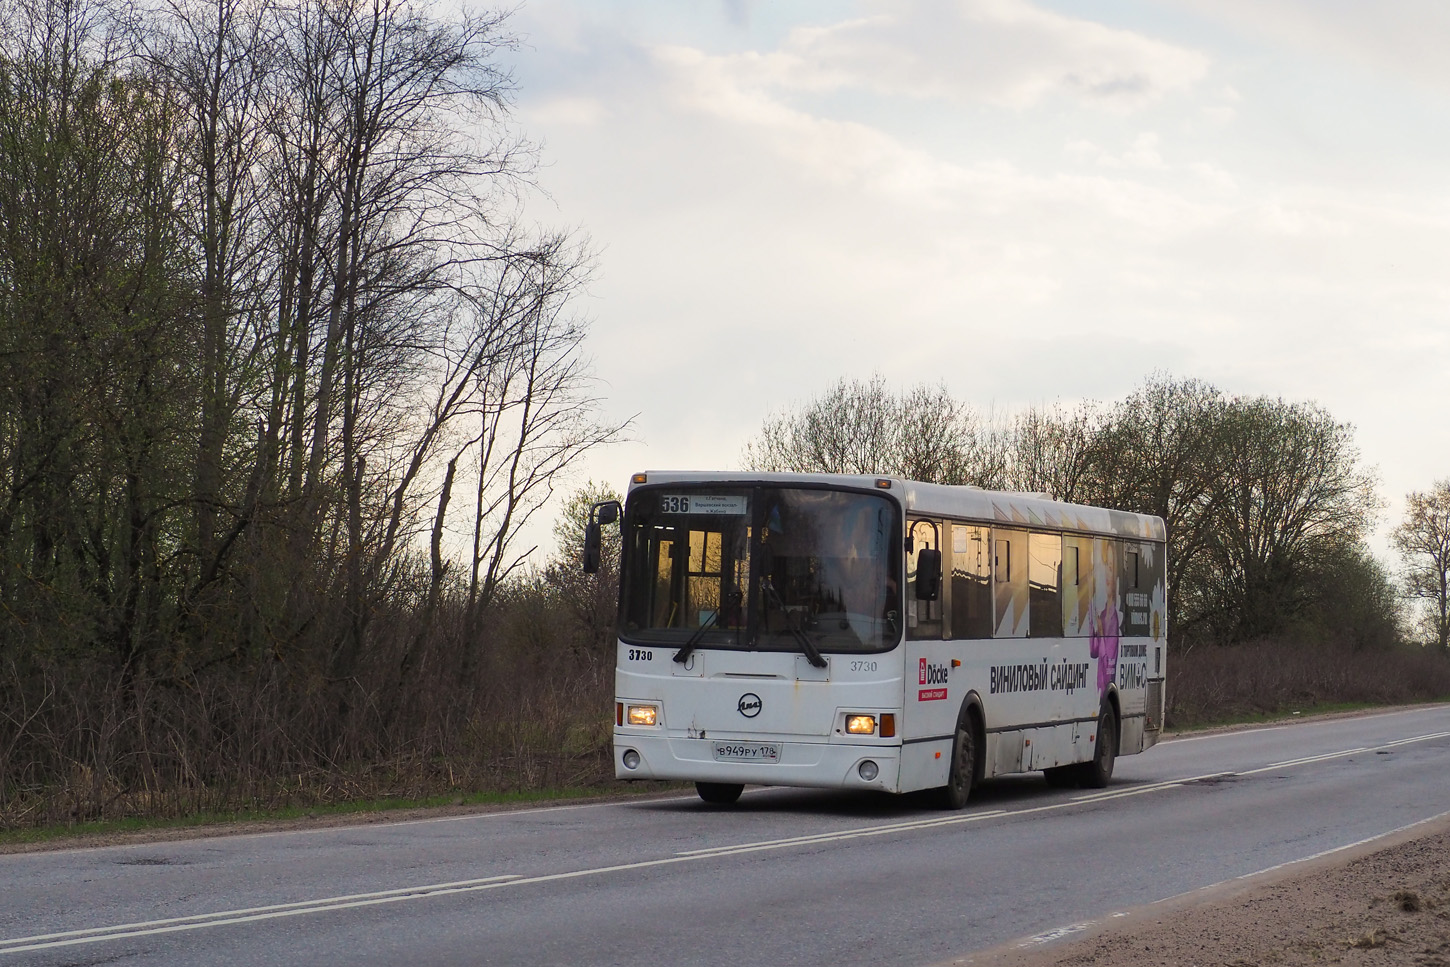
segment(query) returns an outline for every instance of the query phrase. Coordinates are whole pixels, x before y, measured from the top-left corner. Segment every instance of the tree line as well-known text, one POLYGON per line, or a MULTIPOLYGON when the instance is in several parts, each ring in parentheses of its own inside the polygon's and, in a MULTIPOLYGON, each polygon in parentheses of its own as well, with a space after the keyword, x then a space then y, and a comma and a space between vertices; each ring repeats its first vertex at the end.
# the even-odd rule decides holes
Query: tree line
POLYGON ((574 299, 590 275, 587 241, 524 223, 520 203, 538 159, 508 118, 513 85, 502 58, 517 45, 504 14, 443 14, 420 0, 0 0, 0 406, 0 805, 46 801, 47 789, 86 787, 77 800, 122 802, 138 790, 189 788, 203 801, 222 785, 331 770, 430 748, 428 735, 468 729, 509 685, 494 644, 529 552, 519 536, 575 460, 625 429, 601 418, 574 299), (452 707, 437 707, 439 682, 459 689, 452 707))
MULTIPOLYGON (((590 484, 559 512, 556 556, 536 569, 521 535, 583 455, 627 430, 601 417, 575 302, 592 269, 586 240, 523 223, 518 199, 536 173, 537 151, 511 126, 508 16, 444 14, 417 0, 0 0, 0 494, 0 825, 596 782, 607 775, 617 556, 596 576, 575 567, 584 509, 613 491, 590 484)), ((1363 541, 1379 505, 1348 428, 1312 404, 1228 396, 1200 382, 1153 377, 1123 402, 988 418, 933 386, 892 393, 881 380, 840 383, 805 407, 769 418, 744 458, 750 468, 875 473, 1027 491, 1159 514, 1169 523, 1176 645, 1295 633, 1375 647, 1396 635, 1396 595, 1363 541)), ((1446 644, 1447 490, 1440 484, 1396 534, 1419 568, 1410 579, 1446 644)))
MULTIPOLYGON (((1032 407, 1004 418, 983 414, 938 386, 924 385, 894 392, 879 375, 867 381, 843 379, 813 399, 768 417, 742 456, 746 469, 896 475, 925 481, 1047 494, 1056 499, 1157 515, 1164 519, 1169 542, 1170 644, 1180 651, 1200 643, 1235 644, 1284 639, 1382 649, 1402 640, 1407 619, 1401 587, 1367 547, 1367 538, 1383 507, 1374 471, 1364 466, 1351 427, 1312 402, 1227 394, 1207 382, 1155 374, 1119 402, 1032 407)), ((1406 518, 1394 535, 1404 555, 1408 592, 1428 603, 1418 624, 1427 642, 1447 651, 1446 578, 1450 563, 1450 488, 1443 482, 1428 494, 1410 494, 1406 518)))

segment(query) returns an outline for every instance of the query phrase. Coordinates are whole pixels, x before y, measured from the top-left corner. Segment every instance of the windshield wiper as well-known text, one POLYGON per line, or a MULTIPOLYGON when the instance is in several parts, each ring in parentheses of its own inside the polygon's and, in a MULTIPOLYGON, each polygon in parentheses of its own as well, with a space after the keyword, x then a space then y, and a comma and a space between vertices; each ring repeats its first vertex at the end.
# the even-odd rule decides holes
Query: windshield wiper
MULTIPOLYGON (((712 626, 721 627, 721 619, 725 609, 721 607, 716 610, 710 621, 700 625, 677 653, 673 657, 674 662, 684 664, 696 649, 705 632, 712 626)), ((734 608, 738 607, 741 595, 737 589, 729 597, 730 607, 734 608)))
POLYGON ((673 662, 684 664, 697 647, 704 633, 714 624, 718 624, 719 614, 718 610, 715 615, 710 621, 700 625, 681 648, 673 657, 673 662))
MULTIPOLYGON (((811 664, 818 668, 826 668, 829 664, 803 630, 790 626, 787 619, 787 630, 798 643, 811 664)), ((761 576, 761 586, 769 603, 779 610, 789 618, 789 614, 781 598, 774 588, 770 576, 761 576)))

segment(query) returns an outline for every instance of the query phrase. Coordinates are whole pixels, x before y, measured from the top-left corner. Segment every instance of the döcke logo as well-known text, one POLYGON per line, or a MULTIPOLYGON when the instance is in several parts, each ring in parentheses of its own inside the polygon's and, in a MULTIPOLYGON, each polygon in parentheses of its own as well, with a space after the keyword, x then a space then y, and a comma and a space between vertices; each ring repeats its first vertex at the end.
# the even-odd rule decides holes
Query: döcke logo
POLYGON ((945 664, 929 663, 926 658, 921 658, 919 662, 919 685, 943 685, 948 684, 949 665, 945 664))

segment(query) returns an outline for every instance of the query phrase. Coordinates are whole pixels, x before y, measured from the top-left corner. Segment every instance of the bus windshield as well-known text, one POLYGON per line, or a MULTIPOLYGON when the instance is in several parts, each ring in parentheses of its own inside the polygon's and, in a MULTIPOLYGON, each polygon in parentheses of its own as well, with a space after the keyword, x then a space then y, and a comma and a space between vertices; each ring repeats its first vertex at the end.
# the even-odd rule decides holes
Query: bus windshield
POLYGON ((817 664, 820 653, 880 651, 894 646, 901 634, 899 511, 890 499, 876 494, 818 488, 716 486, 693 484, 640 488, 630 495, 625 512, 620 634, 624 640, 642 644, 678 645, 682 648, 785 650, 803 652, 817 664))

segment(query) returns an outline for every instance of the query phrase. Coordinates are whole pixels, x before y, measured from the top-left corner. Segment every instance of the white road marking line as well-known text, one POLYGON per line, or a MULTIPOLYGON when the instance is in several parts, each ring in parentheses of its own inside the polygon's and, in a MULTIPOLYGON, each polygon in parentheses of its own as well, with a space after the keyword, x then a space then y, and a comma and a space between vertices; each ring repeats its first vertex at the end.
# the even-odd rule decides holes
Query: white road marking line
POLYGON ((1301 863, 1304 863, 1368 844, 1379 840, 1443 818, 1450 815, 1450 810, 1350 843, 1324 850, 1314 854, 1277 864, 1251 873, 1238 876, 1234 880, 1244 880, 1301 863))
POLYGON ((1386 743, 1378 748, 1390 748, 1422 741, 1438 738, 1450 737, 1450 731, 1440 732, 1427 734, 1386 743))
POLYGON ((0 940, 1 954, 128 937, 195 929, 232 923, 239 923, 385 903, 474 890, 487 886, 497 886, 517 878, 518 874, 504 874, 490 877, 382 891, 215 912, 184 917, 169 918, 0 940))
POLYGON ((1176 745, 1202 741, 1208 741, 1231 738, 1277 731, 1293 727, 1291 724, 1262 726, 1250 729, 1237 729, 1229 731, 1211 732, 1207 734, 1176 736, 1161 741, 1164 746, 1171 744, 1176 745))
MULTIPOLYGON (((1228 883, 1246 880, 1298 864, 1304 863, 1383 839, 1450 816, 1450 810, 1416 821, 1379 834, 1282 863, 1149 902, 1148 906, 1166 903, 1218 888, 1228 883)), ((1025 949, 1054 941, 1096 925, 1099 920, 1090 920, 1052 929, 1017 942, 1013 946, 1018 949, 1025 949)), ((1113 912, 1107 919, 1129 917, 1129 912, 1113 912)))
POLYGON ((1288 766, 1306 764, 1333 759, 1370 751, 1370 749, 1363 747, 1359 747, 1351 749, 1343 750, 1311 756, 1304 757, 1272 763, 1262 768, 1262 770, 1271 770, 1288 766))
MULTIPOLYGON (((1391 748, 1450 736, 1450 732, 1438 732, 1396 740, 1379 746, 1353 749, 1290 760, 1251 770, 1206 774, 1075 797, 1070 800, 1011 810, 990 810, 945 818, 883 824, 849 830, 680 852, 671 857, 529 877, 513 874, 314 900, 0 940, 0 955, 199 929, 433 897, 555 881, 690 862, 705 859, 975 822, 990 818, 1022 816, 1170 789, 1206 779, 1252 775, 1292 766, 1317 763, 1369 751, 1391 748)), ((1369 838, 1237 877, 1245 879, 1286 866, 1339 852, 1450 815, 1450 811, 1369 838)), ((1092 925, 1093 920, 1039 934, 1041 944, 1092 925)), ((1209 886, 1175 896, 1185 896, 1209 886)))
POLYGON ((793 845, 807 845, 819 842, 849 839, 901 831, 907 831, 973 822, 1006 814, 1007 810, 989 810, 965 815, 862 827, 846 830, 805 835, 797 837, 726 846, 705 848, 677 852, 678 856, 703 857, 759 848, 774 848, 793 845))
POLYGON ((1072 801, 1084 803, 1117 798, 1172 788, 1207 779, 1229 777, 1234 773, 1212 773, 1198 776, 1186 777, 1115 790, 1107 790, 1074 796, 1072 801))

